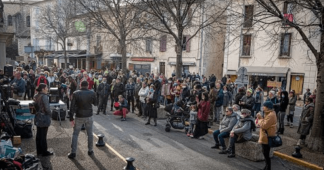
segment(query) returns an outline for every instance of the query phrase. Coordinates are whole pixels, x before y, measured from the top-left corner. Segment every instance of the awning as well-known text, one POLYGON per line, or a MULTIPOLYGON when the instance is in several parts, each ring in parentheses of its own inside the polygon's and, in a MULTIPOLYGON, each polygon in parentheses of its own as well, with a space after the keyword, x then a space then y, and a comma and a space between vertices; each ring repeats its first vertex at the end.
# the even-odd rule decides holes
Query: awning
POLYGON ((287 71, 288 73, 289 68, 285 67, 267 67, 251 66, 244 66, 247 70, 247 75, 264 76, 275 76, 286 77, 287 71))
POLYGON ((227 70, 226 74, 229 75, 237 75, 237 74, 236 70, 227 70))
MULTIPOLYGON (((194 62, 183 62, 183 65, 188 66, 194 66, 197 64, 194 62)), ((169 62, 170 65, 176 65, 176 62, 169 62)))

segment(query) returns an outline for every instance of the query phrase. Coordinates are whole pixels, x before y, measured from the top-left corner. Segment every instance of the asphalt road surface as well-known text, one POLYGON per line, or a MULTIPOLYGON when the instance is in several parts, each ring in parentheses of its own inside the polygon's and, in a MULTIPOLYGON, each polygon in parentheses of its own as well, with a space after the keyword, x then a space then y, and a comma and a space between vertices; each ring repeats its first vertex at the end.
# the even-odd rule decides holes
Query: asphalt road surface
MULTIPOLYGON (((184 131, 171 129, 171 132, 165 132, 164 128, 166 120, 158 120, 158 126, 146 125, 144 120, 131 113, 128 114, 127 121, 120 121, 120 116, 113 116, 111 112, 107 115, 94 115, 94 133, 98 134, 102 134, 105 136, 104 140, 124 157, 134 157, 135 159, 134 165, 141 170, 200 170, 198 169, 205 170, 236 170, 255 170, 264 168, 264 162, 254 162, 238 157, 230 159, 225 155, 218 154, 219 150, 214 150, 209 148, 214 144, 211 134, 207 134, 203 140, 189 138, 185 135, 184 131)), ((294 169, 292 170, 304 169, 276 157, 272 158, 272 169, 279 170, 294 169)), ((298 113, 294 115, 298 118, 298 113)))

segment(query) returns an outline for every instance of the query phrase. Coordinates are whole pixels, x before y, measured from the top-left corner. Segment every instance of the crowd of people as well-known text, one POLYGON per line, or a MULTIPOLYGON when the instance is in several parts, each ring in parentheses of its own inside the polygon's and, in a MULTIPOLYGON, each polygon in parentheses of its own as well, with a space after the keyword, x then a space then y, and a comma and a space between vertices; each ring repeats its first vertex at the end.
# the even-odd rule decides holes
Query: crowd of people
MULTIPOLYGON (((274 87, 265 96, 265 92, 260 86, 255 89, 250 86, 245 86, 239 87, 226 76, 218 80, 214 74, 208 77, 194 73, 183 74, 181 78, 175 78, 175 71, 170 78, 162 74, 156 74, 150 73, 140 74, 134 70, 126 71, 112 69, 108 69, 97 71, 93 70, 87 71, 83 69, 78 69, 71 66, 67 69, 61 69, 55 66, 51 67, 44 66, 38 67, 31 66, 28 64, 17 68, 14 72, 14 76, 9 78, 13 94, 13 98, 21 100, 32 100, 35 92, 46 88, 39 89, 40 84, 44 84, 48 87, 59 87, 60 97, 67 105, 68 109, 70 108, 72 116, 72 121, 76 107, 87 109, 85 105, 81 105, 73 98, 81 98, 77 91, 82 90, 82 83, 88 91, 94 92, 95 99, 89 102, 98 105, 97 115, 101 112, 106 116, 107 106, 110 98, 110 111, 114 111, 113 114, 121 116, 121 121, 126 121, 126 115, 130 112, 138 111, 137 115, 147 120, 146 125, 150 125, 153 118, 154 126, 157 126, 157 109, 162 105, 172 104, 176 107, 177 102, 184 101, 190 105, 190 127, 187 135, 194 138, 201 138, 208 132, 208 128, 212 123, 216 123, 220 125, 219 129, 214 132, 215 145, 213 149, 221 147, 221 154, 229 153, 228 157, 235 157, 235 143, 251 140, 252 132, 255 128, 261 128, 259 141, 262 145, 266 160, 266 167, 271 168, 269 153, 270 149, 267 145, 267 140, 266 136, 273 136, 277 133, 284 134, 285 125, 293 128, 295 106, 298 98, 294 90, 288 92, 274 87), (223 139, 227 137, 231 138, 227 148, 223 139)), ((303 145, 312 125, 316 95, 316 90, 312 94, 308 88, 304 96, 304 105, 298 129, 298 133, 301 135, 297 145, 303 145)), ((75 153, 77 133, 73 137, 74 145, 71 153, 75 153)), ((78 127, 87 120, 79 120, 78 127)), ((4 73, 0 71, 0 77, 4 73)), ((92 151, 90 147, 89 152, 92 151)))

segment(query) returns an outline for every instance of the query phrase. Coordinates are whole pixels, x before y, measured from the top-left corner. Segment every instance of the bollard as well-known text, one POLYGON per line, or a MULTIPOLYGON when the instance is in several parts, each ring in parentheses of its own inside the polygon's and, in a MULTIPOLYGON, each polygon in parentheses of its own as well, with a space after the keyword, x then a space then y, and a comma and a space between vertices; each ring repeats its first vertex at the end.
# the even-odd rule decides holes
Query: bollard
POLYGON ((298 146, 296 148, 295 146, 295 151, 292 155, 293 157, 298 158, 302 158, 302 154, 300 152, 301 148, 302 147, 298 146))
POLYGON ((133 166, 133 161, 134 163, 135 159, 131 157, 128 157, 126 158, 127 164, 123 169, 124 170, 136 170, 136 167, 133 166))
POLYGON ((97 143, 96 144, 97 147, 101 147, 106 145, 105 144, 103 140, 104 135, 100 134, 99 133, 98 138, 99 138, 97 143))
POLYGON ((85 124, 83 124, 81 128, 81 130, 85 130, 85 124))

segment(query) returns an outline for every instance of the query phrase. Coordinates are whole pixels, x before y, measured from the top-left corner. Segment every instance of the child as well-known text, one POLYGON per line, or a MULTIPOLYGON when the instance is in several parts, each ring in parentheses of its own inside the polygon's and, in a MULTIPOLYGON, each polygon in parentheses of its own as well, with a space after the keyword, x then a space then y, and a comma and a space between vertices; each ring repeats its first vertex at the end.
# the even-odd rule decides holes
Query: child
POLYGON ((121 121, 126 121, 126 115, 128 112, 128 104, 126 99, 121 95, 119 95, 118 98, 119 108, 112 114, 117 115, 123 116, 121 117, 121 121))
POLYGON ((197 116, 196 105, 191 105, 190 117, 189 121, 190 120, 189 124, 190 122, 189 129, 187 135, 189 137, 193 137, 193 133, 195 129, 195 127, 197 120, 197 116))

